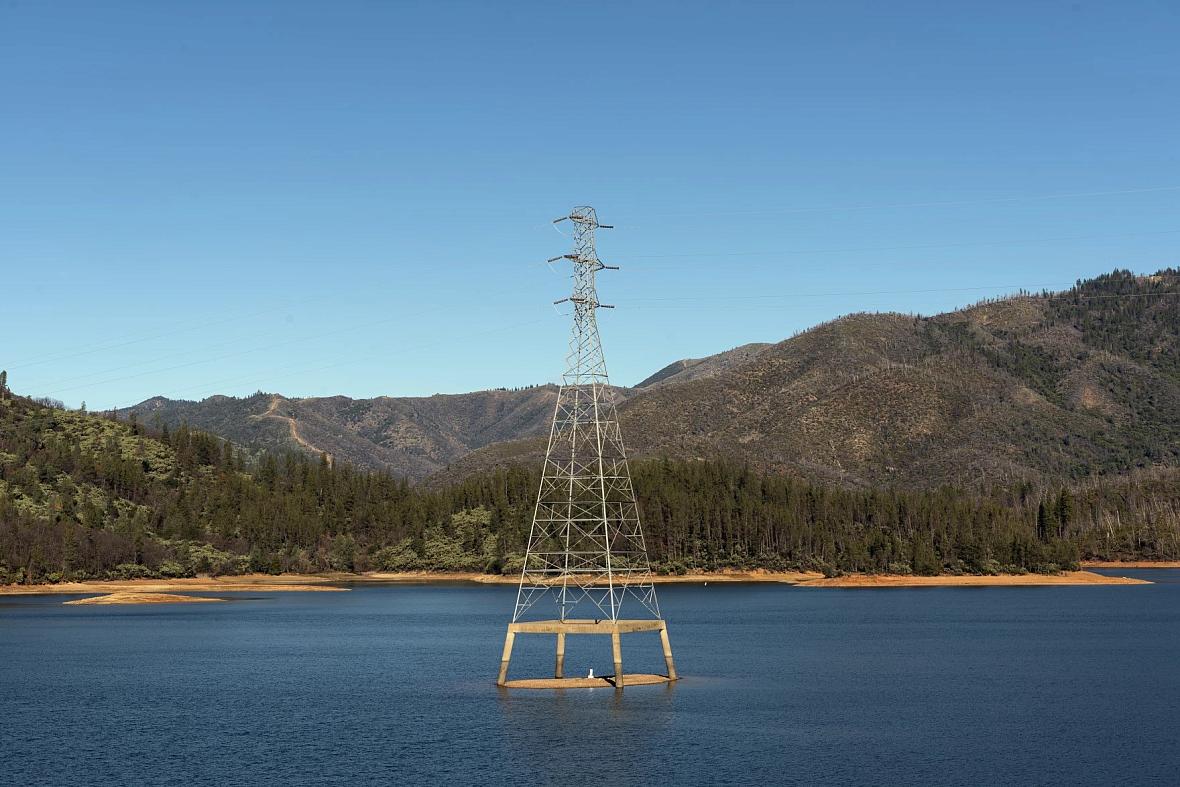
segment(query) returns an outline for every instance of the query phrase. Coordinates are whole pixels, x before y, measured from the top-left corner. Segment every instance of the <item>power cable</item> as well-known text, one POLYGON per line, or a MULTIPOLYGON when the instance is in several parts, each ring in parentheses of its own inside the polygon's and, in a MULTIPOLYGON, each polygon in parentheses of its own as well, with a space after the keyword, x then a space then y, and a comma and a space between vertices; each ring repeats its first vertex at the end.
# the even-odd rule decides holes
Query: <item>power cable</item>
MULTIPOLYGON (((1048 201, 1062 199, 1071 199, 1180 191, 1180 185, 1165 186, 1129 189, 1012 196, 961 200, 928 201, 897 203, 884 203, 840 206, 790 207, 765 208, 731 211, 705 210, 691 210, 652 214, 648 216, 658 217, 662 215, 688 218, 774 214, 778 215, 825 212, 846 212, 923 207, 950 207, 1032 201, 1048 201)), ((625 223, 614 225, 620 228, 633 228, 643 225, 625 223)))

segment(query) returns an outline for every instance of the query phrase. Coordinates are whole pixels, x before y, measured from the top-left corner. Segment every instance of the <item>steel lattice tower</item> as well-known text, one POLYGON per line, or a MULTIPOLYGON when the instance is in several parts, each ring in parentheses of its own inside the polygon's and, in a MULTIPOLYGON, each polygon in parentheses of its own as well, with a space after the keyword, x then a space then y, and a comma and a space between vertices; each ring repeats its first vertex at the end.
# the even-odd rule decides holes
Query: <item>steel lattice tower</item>
POLYGON ((617 268, 599 262, 595 247, 595 230, 610 226, 599 224, 593 207, 581 206, 554 222, 571 221, 574 227, 574 251, 548 261, 567 259, 573 264, 573 293, 557 302, 573 304, 573 325, 518 592, 501 666, 500 685, 504 685, 515 632, 558 634, 556 678, 562 678, 565 633, 612 633, 616 675, 613 683, 621 688, 622 676, 619 633, 656 629, 661 634, 670 680, 676 679, 665 625, 660 613, 596 320, 598 308, 614 308, 598 302, 595 277, 600 270, 617 268), (621 615, 626 601, 628 611, 635 609, 641 619, 622 620, 621 615), (528 622, 530 614, 557 618, 528 622), (572 618, 577 611, 586 619, 572 618))

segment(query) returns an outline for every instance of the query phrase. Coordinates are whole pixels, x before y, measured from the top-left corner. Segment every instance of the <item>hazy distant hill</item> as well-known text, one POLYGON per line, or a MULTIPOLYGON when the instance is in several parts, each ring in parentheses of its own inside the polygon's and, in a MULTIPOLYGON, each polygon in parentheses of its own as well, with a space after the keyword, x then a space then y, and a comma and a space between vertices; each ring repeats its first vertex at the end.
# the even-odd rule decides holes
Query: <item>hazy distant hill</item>
POLYGON ((277 394, 260 393, 244 398, 213 396, 199 402, 153 398, 120 412, 123 418, 133 413, 145 424, 161 423, 172 428, 184 422, 253 449, 300 448, 366 467, 420 479, 471 451, 494 442, 541 434, 547 429, 555 403, 557 386, 545 385, 515 390, 490 390, 464 394, 417 397, 354 399, 342 396, 315 398, 289 399, 277 394))
MULTIPOLYGON (((849 484, 892 483, 926 486, 949 483, 974 485, 1016 479, 1068 478, 1180 461, 1180 275, 1173 269, 1145 278, 1121 271, 1086 282, 1065 293, 1004 299, 929 318, 892 314, 854 314, 819 326, 702 377, 676 382, 677 371, 647 385, 619 409, 623 430, 633 455, 696 458, 722 456, 747 461, 756 466, 849 484)), ((544 447, 540 440, 491 445, 460 460, 444 477, 449 478, 508 462, 536 461, 544 447)))

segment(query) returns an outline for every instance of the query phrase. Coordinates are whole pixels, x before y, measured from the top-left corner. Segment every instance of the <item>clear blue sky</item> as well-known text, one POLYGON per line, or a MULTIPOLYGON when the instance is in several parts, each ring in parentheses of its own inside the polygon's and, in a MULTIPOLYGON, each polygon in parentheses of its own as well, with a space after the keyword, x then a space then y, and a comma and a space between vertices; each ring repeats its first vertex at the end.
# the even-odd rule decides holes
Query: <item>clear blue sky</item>
POLYGON ((591 204, 619 228, 601 238, 599 256, 623 269, 603 276, 601 325, 614 381, 631 385, 675 358, 708 354, 750 341, 776 341, 820 321, 857 310, 933 313, 1016 288, 1057 287, 1119 266, 1147 272, 1180 261, 1180 5, 1174 2, 414 3, 376 2, 43 2, 0 1, 0 275, 4 330, 0 360, 16 390, 100 408, 162 395, 187 398, 268 390, 293 395, 415 395, 552 381, 560 374, 568 322, 548 304, 567 293, 568 281, 542 263, 568 247, 549 222, 575 204, 591 204))

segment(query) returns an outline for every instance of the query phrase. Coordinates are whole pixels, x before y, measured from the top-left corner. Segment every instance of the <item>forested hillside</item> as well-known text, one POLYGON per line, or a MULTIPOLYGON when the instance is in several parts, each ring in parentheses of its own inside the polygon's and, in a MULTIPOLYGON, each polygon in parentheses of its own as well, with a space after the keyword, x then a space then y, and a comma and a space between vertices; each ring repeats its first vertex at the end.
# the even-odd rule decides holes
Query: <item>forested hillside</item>
POLYGON ((540 434, 546 430, 555 405, 556 385, 539 385, 510 390, 490 390, 461 394, 420 397, 381 397, 358 400, 343 396, 295 398, 260 392, 248 397, 212 396, 198 402, 155 397, 118 412, 126 420, 134 414, 142 423, 173 428, 184 424, 216 434, 252 451, 301 451, 315 457, 322 453, 362 468, 381 470, 419 480, 471 451, 495 442, 540 434))
MULTIPOLYGON (((34 582, 101 577, 178 576, 255 571, 465 570, 513 573, 519 568, 538 483, 532 468, 517 467, 481 474, 446 487, 423 489, 381 473, 369 473, 295 453, 249 459, 224 440, 186 428, 157 432, 143 426, 60 409, 6 394, 0 397, 0 582, 34 582)), ((637 461, 634 474, 651 555, 659 570, 813 567, 827 571, 974 572, 1051 571, 1072 565, 1080 558, 1180 558, 1180 472, 1169 468, 1146 470, 1122 478, 1071 485, 996 487, 981 497, 950 489, 917 490, 829 488, 795 478, 767 475, 730 462, 637 461)))
MULTIPOLYGON (((860 487, 889 486, 933 488, 946 484, 975 490, 1027 481, 1043 485, 1079 481, 1094 474, 1121 474, 1149 466, 1180 466, 1180 271, 1171 268, 1146 277, 1120 271, 1083 282, 1067 292, 1019 295, 928 318, 897 314, 853 314, 819 326, 697 378, 671 376, 629 398, 619 409, 624 436, 633 456, 734 460, 769 472, 803 476, 818 483, 860 487)), ((537 463, 545 443, 536 439, 491 445, 459 460, 440 478, 444 482, 511 462, 537 463)))

